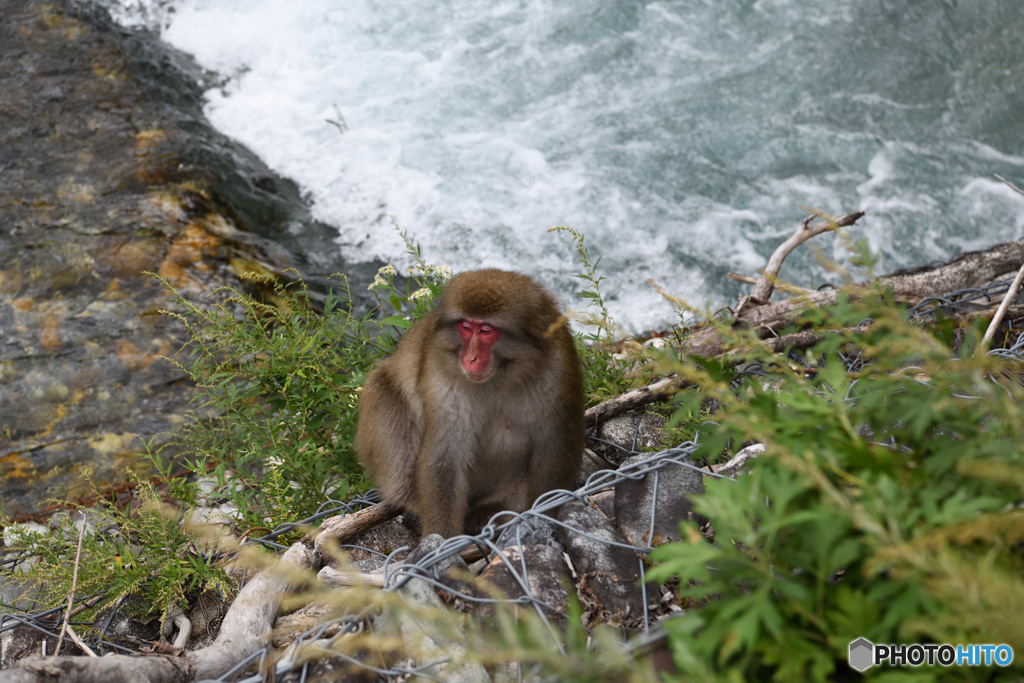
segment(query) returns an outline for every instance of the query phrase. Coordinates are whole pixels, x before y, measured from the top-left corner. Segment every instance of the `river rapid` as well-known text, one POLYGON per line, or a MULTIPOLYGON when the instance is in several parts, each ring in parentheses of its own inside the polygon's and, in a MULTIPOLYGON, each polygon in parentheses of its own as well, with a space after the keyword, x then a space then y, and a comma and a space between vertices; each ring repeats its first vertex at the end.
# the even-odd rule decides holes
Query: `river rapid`
MULTIPOLYGON (((559 224, 580 229, 600 262, 610 309, 625 332, 660 327, 674 320, 672 308, 645 281, 651 278, 695 306, 729 304, 743 290, 724 276, 729 270, 753 274, 805 215, 801 205, 836 214, 863 208, 868 214, 851 232, 879 253, 876 275, 1014 239, 1024 235, 1024 199, 994 177, 995 172, 1024 186, 1024 4, 1017 0, 691 0, 640 2, 633 0, 408 0, 396 2, 304 0, 104 0, 117 22, 151 30, 217 75, 206 95, 205 113, 217 128, 248 146, 271 167, 301 185, 317 218, 337 228, 336 251, 319 256, 351 264, 379 259, 403 264, 403 251, 391 218, 421 242, 428 261, 464 269, 487 264, 538 274, 571 304, 579 268, 569 237, 546 232, 559 224)), ((805 287, 836 280, 806 247, 788 261, 781 276, 805 287)), ((818 238, 824 257, 846 263, 850 254, 839 239, 818 238)))

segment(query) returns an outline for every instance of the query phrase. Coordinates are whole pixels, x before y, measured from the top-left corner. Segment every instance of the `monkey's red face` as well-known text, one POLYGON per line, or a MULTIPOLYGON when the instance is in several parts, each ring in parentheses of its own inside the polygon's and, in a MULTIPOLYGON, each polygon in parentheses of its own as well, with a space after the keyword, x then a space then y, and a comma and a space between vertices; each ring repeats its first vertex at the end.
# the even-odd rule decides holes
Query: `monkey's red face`
POLYGON ((491 356, 491 348, 501 335, 499 329, 483 321, 463 319, 456 323, 463 344, 461 355, 461 360, 464 371, 471 381, 480 382, 488 378, 494 369, 490 366, 491 356))

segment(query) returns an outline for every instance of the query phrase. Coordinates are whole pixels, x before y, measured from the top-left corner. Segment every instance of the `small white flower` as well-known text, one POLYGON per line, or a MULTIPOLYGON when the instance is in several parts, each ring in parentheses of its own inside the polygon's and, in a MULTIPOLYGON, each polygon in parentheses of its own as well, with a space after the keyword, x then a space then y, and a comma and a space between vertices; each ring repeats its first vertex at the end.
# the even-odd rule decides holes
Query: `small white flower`
POLYGON ((449 281, 454 275, 454 270, 448 266, 438 266, 435 270, 434 278, 436 282, 440 284, 449 281))
POLYGON ((391 280, 397 273, 394 267, 389 263, 379 269, 372 284, 367 288, 370 290, 376 290, 376 289, 389 286, 391 280))

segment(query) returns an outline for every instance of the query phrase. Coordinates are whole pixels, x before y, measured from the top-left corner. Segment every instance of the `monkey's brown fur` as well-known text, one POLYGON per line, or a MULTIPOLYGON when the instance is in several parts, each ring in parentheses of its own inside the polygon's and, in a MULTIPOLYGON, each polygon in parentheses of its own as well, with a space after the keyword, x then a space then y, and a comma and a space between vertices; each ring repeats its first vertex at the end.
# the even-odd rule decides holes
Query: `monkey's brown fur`
POLYGON ((570 488, 580 464, 584 443, 582 372, 572 337, 553 297, 529 276, 490 269, 466 272, 450 280, 436 309, 419 321, 401 341, 395 353, 369 375, 361 397, 355 448, 386 500, 417 515, 424 535, 436 532, 446 537, 479 529, 496 511, 525 511, 541 493, 557 488, 570 488), (491 349, 490 377, 475 383, 464 372, 460 355, 464 345, 455 324, 466 319, 485 322, 501 330, 491 349))

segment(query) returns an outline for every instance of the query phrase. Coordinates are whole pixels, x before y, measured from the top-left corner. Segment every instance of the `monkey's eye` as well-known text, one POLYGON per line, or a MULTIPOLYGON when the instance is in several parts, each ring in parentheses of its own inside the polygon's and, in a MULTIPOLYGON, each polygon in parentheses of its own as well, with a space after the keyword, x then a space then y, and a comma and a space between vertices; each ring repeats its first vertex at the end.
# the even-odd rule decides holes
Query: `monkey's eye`
POLYGON ((486 337, 488 338, 496 335, 497 333, 496 329, 490 325, 486 324, 482 324, 479 328, 479 333, 482 337, 486 337))

